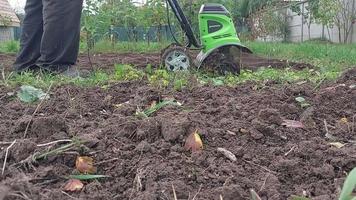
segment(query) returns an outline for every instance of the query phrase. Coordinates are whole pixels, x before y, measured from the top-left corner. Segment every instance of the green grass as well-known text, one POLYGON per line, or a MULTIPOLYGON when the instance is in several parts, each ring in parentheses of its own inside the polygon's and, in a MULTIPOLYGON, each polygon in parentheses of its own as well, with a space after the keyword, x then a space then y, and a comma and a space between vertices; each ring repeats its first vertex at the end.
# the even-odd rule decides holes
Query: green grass
POLYGON ((356 63, 356 45, 352 44, 345 45, 343 44, 333 44, 317 42, 293 43, 278 43, 266 42, 268 43, 260 42, 249 42, 245 44, 248 46, 258 55, 276 58, 287 59, 294 61, 305 62, 310 63, 319 67, 321 71, 326 71, 334 70, 338 71, 355 65, 356 63))
POLYGON ((6 41, 8 42, 4 42, 0 43, 0 53, 17 53, 19 49, 19 42, 17 41, 6 41))

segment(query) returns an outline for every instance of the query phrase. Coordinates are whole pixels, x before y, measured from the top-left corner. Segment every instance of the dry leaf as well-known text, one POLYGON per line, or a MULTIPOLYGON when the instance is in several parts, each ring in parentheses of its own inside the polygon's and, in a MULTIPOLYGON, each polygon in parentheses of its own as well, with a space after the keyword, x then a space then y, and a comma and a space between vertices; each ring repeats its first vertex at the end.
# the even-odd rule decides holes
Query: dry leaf
POLYGON ((331 142, 333 143, 328 143, 331 145, 337 148, 341 148, 345 146, 347 144, 343 144, 339 142, 331 142))
POLYGON ((193 152, 199 151, 203 148, 203 144, 200 136, 196 130, 195 132, 189 135, 185 142, 184 148, 189 151, 190 149, 193 152))
POLYGON ((96 166, 95 168, 93 158, 85 156, 81 156, 83 157, 77 157, 76 162, 76 168, 79 172, 84 173, 92 174, 96 172, 96 166))
POLYGON ((236 133, 231 131, 227 130, 227 134, 231 135, 236 136, 236 133))
POLYGON ((223 148, 217 148, 217 151, 221 152, 221 153, 229 159, 234 162, 238 160, 237 159, 235 155, 231 152, 223 148))
POLYGON ((244 134, 250 133, 249 132, 247 129, 241 128, 240 127, 239 131, 244 134))
POLYGON ((157 105, 157 102, 156 101, 152 101, 149 107, 150 108, 151 108, 157 105))
POLYGON ((341 118, 340 121, 342 123, 347 124, 348 123, 348 119, 344 117, 345 118, 341 118))
POLYGON ((72 192, 76 192, 81 190, 84 186, 84 185, 80 180, 76 179, 70 179, 70 181, 69 179, 64 187, 64 191, 72 192))
POLYGON ((287 127, 294 128, 304 128, 304 126, 302 122, 294 120, 283 120, 283 121, 282 125, 287 127))

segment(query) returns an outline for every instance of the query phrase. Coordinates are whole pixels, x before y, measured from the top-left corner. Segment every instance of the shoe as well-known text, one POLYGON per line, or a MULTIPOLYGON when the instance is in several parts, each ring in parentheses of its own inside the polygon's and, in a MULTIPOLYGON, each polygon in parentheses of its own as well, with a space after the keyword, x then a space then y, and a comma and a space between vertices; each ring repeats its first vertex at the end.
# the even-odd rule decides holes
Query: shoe
POLYGON ((65 71, 61 70, 62 71, 58 74, 69 78, 81 78, 81 74, 79 70, 78 71, 78 67, 74 65, 72 66, 68 65, 70 66, 62 66, 64 70, 65 71))
POLYGON ((20 69, 16 68, 18 67, 13 66, 13 70, 14 68, 13 72, 17 74, 20 74, 25 72, 29 72, 35 74, 40 73, 41 69, 41 67, 37 65, 33 64, 35 65, 31 65, 27 67, 23 67, 20 69))
POLYGON ((75 65, 53 65, 51 66, 46 66, 45 69, 56 75, 59 75, 64 76, 70 78, 85 78, 89 76, 89 71, 79 70, 77 66, 75 65))
POLYGON ((90 71, 86 70, 79 70, 77 66, 73 65, 71 66, 67 66, 67 69, 63 71, 60 73, 58 74, 64 76, 71 78, 88 78, 90 75, 90 71))

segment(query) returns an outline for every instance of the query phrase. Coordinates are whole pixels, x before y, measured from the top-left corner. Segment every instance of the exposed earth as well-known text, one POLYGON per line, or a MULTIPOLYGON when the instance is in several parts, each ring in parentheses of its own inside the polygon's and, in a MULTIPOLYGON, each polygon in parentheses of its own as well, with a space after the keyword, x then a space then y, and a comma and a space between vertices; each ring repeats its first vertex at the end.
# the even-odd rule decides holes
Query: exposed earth
MULTIPOLYGON (((0 165, 3 166, 6 150, 12 142, 16 141, 9 151, 6 167, 0 179, 0 199, 12 200, 17 199, 110 199, 153 200, 174 199, 174 192, 179 200, 209 200, 218 199, 229 200, 250 199, 249 189, 254 189, 263 200, 284 200, 296 195, 309 197, 314 200, 335 200, 347 173, 356 166, 356 88, 356 72, 355 68, 348 71, 335 82, 324 83, 316 91, 313 85, 307 83, 280 85, 268 82, 260 87, 251 82, 234 87, 201 85, 197 84, 182 91, 160 90, 149 86, 145 81, 137 82, 121 82, 104 89, 99 87, 85 88, 70 85, 53 88, 50 92, 50 99, 44 102, 32 118, 38 104, 26 104, 19 101, 13 93, 17 90, 0 86, 0 165), (82 192, 63 192, 65 177, 75 172, 75 160, 78 155, 85 155, 94 158, 99 173, 110 177, 85 182, 82 192), (50 156, 30 164, 28 159, 36 152, 44 152, 62 146, 67 142, 40 145, 73 137, 83 141, 86 148, 75 148, 63 154, 50 156), (166 106, 145 120, 134 115, 138 108, 145 108, 153 102, 173 97, 183 106, 166 106), (204 146, 203 151, 192 153, 183 149, 185 138, 196 129, 201 136, 204 146), (237 161, 233 162, 216 150, 220 147, 227 149, 237 156, 237 161), (282 122, 287 119, 302 122, 305 128, 286 127, 282 122), (303 107, 294 99, 300 96, 304 97, 309 106, 303 107), (339 142, 346 145, 340 148, 329 144, 333 142, 339 142)), ((144 67, 149 63, 157 63, 158 55, 154 54, 145 55, 125 54, 121 57, 114 54, 102 54, 94 58, 93 63, 98 66, 107 66, 107 70, 119 61, 144 67)), ((14 56, 0 55, 0 59, 8 63, 12 62, 14 56)), ((80 56, 80 66, 88 65, 86 57, 80 56)))

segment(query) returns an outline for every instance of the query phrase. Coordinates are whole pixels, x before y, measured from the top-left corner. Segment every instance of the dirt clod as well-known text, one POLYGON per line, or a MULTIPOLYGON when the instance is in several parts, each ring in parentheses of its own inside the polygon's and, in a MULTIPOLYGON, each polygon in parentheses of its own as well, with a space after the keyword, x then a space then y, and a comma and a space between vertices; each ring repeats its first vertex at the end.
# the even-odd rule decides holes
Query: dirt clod
POLYGON ((69 128, 66 124, 65 120, 63 117, 54 115, 54 116, 43 117, 39 117, 34 119, 33 120, 31 128, 31 133, 35 135, 37 137, 42 137, 54 139, 60 139, 67 138, 68 136, 69 128))
POLYGON ((181 141, 186 134, 187 136, 187 130, 189 127, 189 123, 186 118, 178 118, 175 116, 168 116, 170 117, 166 117, 162 118, 161 123, 162 127, 161 129, 164 140, 173 142, 177 140, 177 139, 181 139, 181 141))

